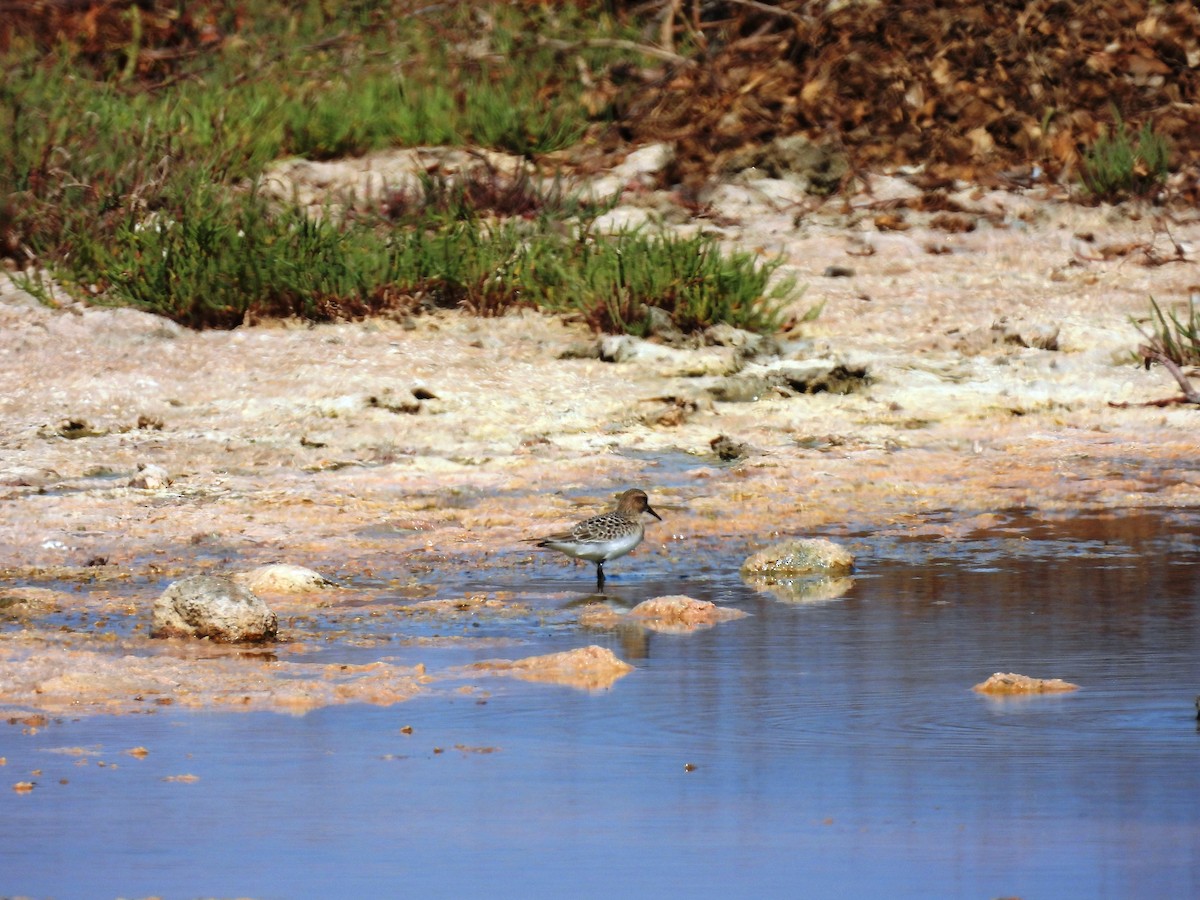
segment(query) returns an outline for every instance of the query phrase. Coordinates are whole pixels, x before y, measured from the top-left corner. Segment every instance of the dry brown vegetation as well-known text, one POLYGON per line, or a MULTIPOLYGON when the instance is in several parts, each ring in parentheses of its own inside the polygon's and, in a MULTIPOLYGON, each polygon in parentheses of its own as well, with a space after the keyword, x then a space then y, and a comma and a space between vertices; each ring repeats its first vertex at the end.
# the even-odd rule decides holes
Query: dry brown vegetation
POLYGON ((664 77, 661 90, 640 92, 625 110, 632 135, 677 140, 681 150, 678 175, 685 180, 698 178, 729 152, 796 132, 839 143, 859 168, 922 166, 931 180, 953 177, 992 183, 1009 170, 1024 173, 1036 164, 1052 177, 1077 171, 1082 153, 1121 118, 1136 129, 1148 124, 1174 148, 1173 168, 1194 167, 1200 155, 1200 12, 1193 3, 1156 4, 1131 0, 1103 0, 1093 3, 906 0, 902 2, 677 4, 673 36, 689 38, 698 48, 697 65, 681 67, 664 77))
MULTIPOLYGON (((1052 178, 1077 173, 1082 153, 1121 119, 1135 130, 1148 124, 1171 144, 1173 170, 1194 168, 1200 156, 1200 12, 1194 4, 1104 0, 1084 5, 1050 0, 902 0, 864 0, 839 3, 669 0, 641 3, 613 0, 573 5, 609 12, 641 33, 642 67, 617 62, 588 91, 584 106, 612 124, 603 143, 667 139, 680 149, 673 177, 696 184, 736 150, 797 132, 839 145, 857 168, 920 166, 931 181, 954 177, 989 183, 1039 167, 1052 178)), ((19 40, 93 64, 97 72, 162 83, 196 66, 195 58, 234 40, 271 6, 223 0, 193 4, 148 0, 11 0, 0 3, 0 52, 19 40)), ((392 21, 429 12, 398 2, 392 21)), ((517 7, 552 16, 553 5, 518 2, 517 7)), ((1195 196, 1195 174, 1180 186, 1195 196)), ((565 73, 549 74, 548 90, 565 73)))

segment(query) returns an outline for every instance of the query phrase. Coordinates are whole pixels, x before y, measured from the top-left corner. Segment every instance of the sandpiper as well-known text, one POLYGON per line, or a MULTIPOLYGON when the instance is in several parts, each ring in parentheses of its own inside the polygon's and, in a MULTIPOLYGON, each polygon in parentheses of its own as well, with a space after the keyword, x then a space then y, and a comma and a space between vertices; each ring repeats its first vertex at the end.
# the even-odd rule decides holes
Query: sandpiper
POLYGON ((571 557, 595 562, 597 569, 597 590, 602 589, 605 581, 604 562, 628 554, 643 540, 644 528, 640 518, 641 512, 647 512, 661 521, 661 516, 650 506, 647 494, 641 489, 628 489, 619 496, 616 510, 591 517, 576 524, 567 531, 540 538, 527 539, 539 547, 554 549, 571 557))

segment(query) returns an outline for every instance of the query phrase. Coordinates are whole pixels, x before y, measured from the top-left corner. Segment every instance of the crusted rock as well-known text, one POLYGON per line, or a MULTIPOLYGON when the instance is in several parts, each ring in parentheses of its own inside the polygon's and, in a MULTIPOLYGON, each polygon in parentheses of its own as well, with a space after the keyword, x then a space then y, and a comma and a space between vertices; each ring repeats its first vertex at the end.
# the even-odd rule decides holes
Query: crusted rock
POLYGON ((594 604, 580 615, 580 624, 586 627, 603 629, 626 628, 633 626, 651 631, 672 634, 685 634, 708 628, 720 623, 745 617, 749 614, 739 609, 718 606, 710 601, 702 601, 683 595, 670 595, 650 599, 642 602, 626 613, 603 604, 594 604))
POLYGON ((286 564, 272 564, 257 568, 247 572, 234 575, 233 580, 243 585, 253 592, 298 593, 310 593, 337 585, 316 571, 301 566, 286 564))
POLYGON ((853 571, 854 555, 841 545, 824 538, 784 541, 753 554, 744 561, 741 568, 741 574, 765 579, 790 578, 812 574, 831 575, 843 575, 853 571))
POLYGON ((997 672, 981 683, 974 686, 972 690, 982 693, 1003 695, 1057 693, 1079 690, 1079 685, 1059 679, 1041 679, 1015 673, 1005 673, 997 672))
POLYGON ((650 599, 636 605, 629 613, 629 617, 657 630, 691 631, 703 627, 708 627, 721 622, 746 617, 747 613, 737 609, 720 607, 710 601, 702 601, 683 595, 670 595, 650 599))
POLYGON ((249 589, 226 577, 207 575, 198 575, 185 578, 172 584, 155 602, 151 635, 158 638, 175 637, 205 638, 222 643, 255 643, 275 640, 278 626, 276 614, 249 589))

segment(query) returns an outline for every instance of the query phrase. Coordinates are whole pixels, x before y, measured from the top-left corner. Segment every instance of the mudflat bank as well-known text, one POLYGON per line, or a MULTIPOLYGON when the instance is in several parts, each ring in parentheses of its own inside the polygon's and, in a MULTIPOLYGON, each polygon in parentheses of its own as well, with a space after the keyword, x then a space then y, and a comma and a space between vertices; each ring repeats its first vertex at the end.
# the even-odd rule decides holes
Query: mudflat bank
MULTIPOLYGON (((216 696, 246 695, 255 680, 325 680, 324 697, 391 702, 438 683, 437 673, 398 665, 383 672, 288 671, 289 661, 325 639, 311 623, 386 596, 393 613, 412 601, 446 600, 450 616, 473 603, 521 612, 520 590, 473 596, 460 587, 464 573, 498 572, 510 586, 544 560, 519 539, 601 510, 626 486, 643 486, 664 516, 633 556, 661 554, 681 565, 715 547, 750 552, 777 538, 862 530, 952 539, 989 526, 1000 511, 1021 508, 1036 514, 1200 505, 1195 407, 1138 405, 1179 393, 1165 371, 1138 366, 1133 318, 1146 316, 1151 296, 1169 309, 1200 289, 1195 264, 1200 224, 1146 211, 1076 206, 1047 195, 962 190, 953 228, 933 214, 891 215, 900 180, 875 178, 855 197, 801 206, 749 184, 715 194, 716 215, 677 227, 712 229, 732 245, 779 254, 804 290, 795 301, 790 329, 766 343, 723 332, 692 349, 602 339, 575 323, 527 312, 486 320, 458 313, 324 325, 283 321, 202 334, 135 310, 39 304, 6 280, 0 288, 0 349, 8 385, 0 402, 0 486, 7 513, 0 522, 0 566, 8 625, 0 642, 0 704, 9 709, 47 708, 47 682, 69 676, 66 709, 130 708, 129 698, 151 691, 170 702, 198 689, 175 669, 197 659, 147 637, 150 607, 167 583, 187 574, 244 570, 276 561, 312 567, 340 584, 326 592, 272 598, 284 640, 269 660, 230 653, 209 667, 216 696), (148 671, 119 662, 165 655, 172 671, 148 671), (104 660, 114 677, 91 688, 83 676, 104 660)), ((274 705, 308 708, 291 693, 274 705)), ((268 686, 254 703, 272 707, 268 686)))

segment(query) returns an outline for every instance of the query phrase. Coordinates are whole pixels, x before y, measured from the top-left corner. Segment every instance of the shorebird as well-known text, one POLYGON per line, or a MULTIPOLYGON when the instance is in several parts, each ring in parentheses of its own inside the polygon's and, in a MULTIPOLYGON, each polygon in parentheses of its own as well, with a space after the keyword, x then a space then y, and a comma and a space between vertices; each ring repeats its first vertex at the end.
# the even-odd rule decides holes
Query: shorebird
POLYGON ((616 510, 588 518, 576 524, 566 531, 544 537, 527 539, 539 547, 556 550, 574 558, 596 562, 597 589, 602 590, 605 581, 604 562, 630 553, 644 538, 644 529, 640 516, 645 511, 661 521, 661 516, 650 506, 647 494, 639 489, 629 489, 619 495, 616 510))

